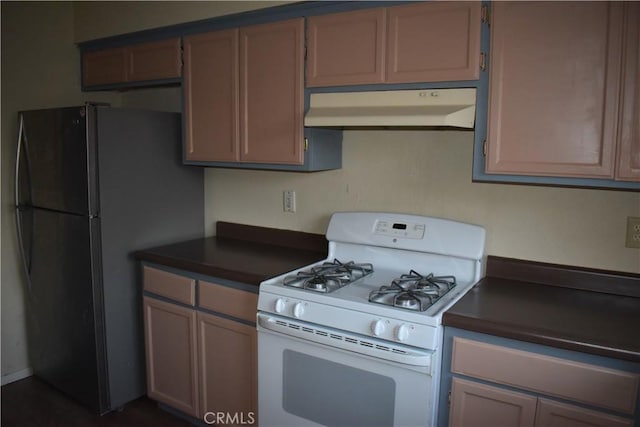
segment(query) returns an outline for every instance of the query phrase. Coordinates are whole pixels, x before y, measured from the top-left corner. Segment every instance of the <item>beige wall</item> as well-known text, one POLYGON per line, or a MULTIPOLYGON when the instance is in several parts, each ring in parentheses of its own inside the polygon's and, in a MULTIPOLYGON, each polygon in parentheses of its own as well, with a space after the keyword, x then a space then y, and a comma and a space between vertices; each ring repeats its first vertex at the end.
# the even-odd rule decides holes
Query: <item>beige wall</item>
POLYGON ((195 21, 213 17, 278 5, 288 3, 284 1, 164 1, 160 2, 152 1, 131 1, 121 2, 99 1, 80 1, 74 3, 75 17, 75 38, 78 42, 130 32, 165 26, 179 23, 195 21))
MULTIPOLYGON (((448 217, 486 226, 488 234, 487 253, 536 260, 635 272, 640 272, 640 251, 623 247, 626 216, 640 216, 640 194, 627 192, 471 183, 472 133, 457 132, 389 131, 349 131, 344 134, 344 169, 310 174, 261 171, 208 169, 205 176, 207 233, 212 234, 215 221, 221 220, 323 233, 331 213, 340 210, 383 210, 448 217), (282 213, 282 190, 297 191, 297 214, 282 213)), ((17 110, 74 104, 86 99, 110 101, 114 104, 169 110, 180 110, 180 89, 149 89, 121 94, 81 93, 79 89, 79 60, 74 42, 273 5, 281 2, 74 2, 2 2, 2 260, 2 375, 10 377, 28 368, 24 335, 24 313, 20 271, 16 254, 11 187, 17 110)))
POLYGON ((487 254, 557 263, 635 272, 640 272, 640 250, 624 248, 626 216, 640 216, 640 195, 628 192, 472 183, 471 176, 473 134, 468 132, 382 131, 349 131, 344 133, 342 170, 308 174, 280 172, 208 169, 205 176, 207 232, 212 233, 214 221, 220 220, 324 233, 330 214, 335 211, 364 210, 401 212, 449 218, 483 225, 487 230, 487 254), (282 209, 282 194, 283 190, 296 190, 297 213, 284 213, 282 209))

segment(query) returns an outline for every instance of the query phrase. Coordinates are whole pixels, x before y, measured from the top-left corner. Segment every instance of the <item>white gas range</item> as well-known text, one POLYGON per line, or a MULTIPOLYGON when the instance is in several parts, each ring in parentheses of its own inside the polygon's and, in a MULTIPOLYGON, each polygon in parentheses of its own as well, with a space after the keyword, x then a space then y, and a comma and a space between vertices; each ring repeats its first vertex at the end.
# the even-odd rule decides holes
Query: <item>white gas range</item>
POLYGON ((443 219, 403 214, 363 212, 343 212, 332 215, 326 235, 329 242, 328 258, 320 262, 263 282, 260 287, 258 310, 259 424, 263 427, 317 425, 348 426, 435 426, 442 347, 441 315, 480 279, 486 232, 482 227, 443 219))

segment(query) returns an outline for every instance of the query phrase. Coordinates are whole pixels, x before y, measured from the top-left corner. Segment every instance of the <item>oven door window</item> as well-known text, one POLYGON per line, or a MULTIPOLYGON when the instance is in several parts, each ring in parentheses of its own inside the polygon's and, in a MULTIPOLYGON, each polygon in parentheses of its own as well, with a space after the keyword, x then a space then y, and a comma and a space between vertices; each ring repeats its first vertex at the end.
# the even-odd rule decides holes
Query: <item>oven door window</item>
POLYGON ((283 350, 283 407, 287 412, 322 425, 377 426, 393 426, 396 390, 396 384, 392 378, 291 350, 283 350))

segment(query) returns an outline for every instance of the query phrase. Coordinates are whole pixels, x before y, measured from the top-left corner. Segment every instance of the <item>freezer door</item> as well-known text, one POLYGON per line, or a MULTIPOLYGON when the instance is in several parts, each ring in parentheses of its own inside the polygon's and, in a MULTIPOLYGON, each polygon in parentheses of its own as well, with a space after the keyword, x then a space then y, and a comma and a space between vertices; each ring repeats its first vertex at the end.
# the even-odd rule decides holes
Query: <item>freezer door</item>
POLYGON ((16 202, 21 205, 26 204, 53 210, 88 215, 97 215, 95 191, 96 186, 94 166, 95 149, 89 148, 88 142, 96 138, 88 137, 87 126, 87 114, 93 107, 83 106, 21 112, 24 126, 20 149, 18 174, 18 192, 19 198, 16 202))
POLYGON ((99 234, 99 220, 81 216, 34 208, 21 211, 23 233, 29 236, 27 252, 31 255, 30 261, 31 289, 28 295, 28 339, 30 362, 35 374, 44 380, 97 412, 104 413, 108 408, 108 396, 104 342, 101 282, 99 276, 100 267, 95 244, 99 234))

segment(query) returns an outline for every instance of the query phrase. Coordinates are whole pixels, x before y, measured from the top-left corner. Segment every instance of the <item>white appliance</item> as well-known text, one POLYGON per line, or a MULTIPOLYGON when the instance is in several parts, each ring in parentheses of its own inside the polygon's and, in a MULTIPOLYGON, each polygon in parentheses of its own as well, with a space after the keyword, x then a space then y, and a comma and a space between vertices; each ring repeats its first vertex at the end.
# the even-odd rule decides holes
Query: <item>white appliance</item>
POLYGON ((305 116, 304 125, 312 127, 345 127, 362 126, 423 127, 427 126, 438 127, 474 128, 476 103, 476 88, 458 88, 456 89, 433 89, 355 92, 313 93, 310 96, 309 108, 305 116))
POLYGON ((260 426, 433 426, 436 422, 443 333, 441 322, 442 314, 480 279, 486 231, 482 227, 443 219, 391 213, 343 212, 332 215, 326 236, 329 241, 328 257, 323 261, 265 281, 260 286, 257 321, 258 336, 259 403, 258 414, 260 426))

